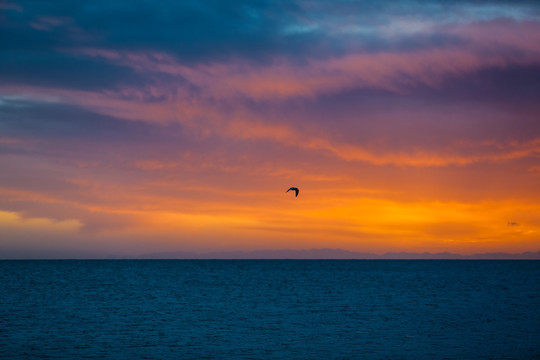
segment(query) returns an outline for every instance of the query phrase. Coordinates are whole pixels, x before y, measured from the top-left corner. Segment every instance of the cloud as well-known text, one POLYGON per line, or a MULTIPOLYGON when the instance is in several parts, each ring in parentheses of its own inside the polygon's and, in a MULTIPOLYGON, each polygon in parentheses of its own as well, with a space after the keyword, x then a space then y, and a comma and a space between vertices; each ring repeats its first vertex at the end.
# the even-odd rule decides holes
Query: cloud
MULTIPOLYGON (((84 1, 75 1, 65 4, 55 2, 39 3, 21 1, 17 7, 24 8, 25 12, 7 11, 2 27, 3 36, 0 43, 8 54, 14 51, 19 59, 25 52, 50 58, 60 49, 69 50, 92 48, 137 53, 164 53, 189 66, 205 63, 224 63, 239 59, 264 65, 280 57, 299 64, 316 59, 338 58, 353 52, 388 52, 439 49, 460 44, 473 37, 479 44, 486 33, 481 31, 490 25, 466 25, 475 22, 489 23, 504 18, 522 28, 527 21, 532 24, 540 18, 537 4, 533 2, 493 3, 456 2, 448 3, 433 1, 427 6, 416 1, 392 2, 377 4, 367 1, 353 3, 338 1, 331 4, 325 1, 307 2, 303 1, 261 2, 230 1, 208 4, 192 1, 170 4, 166 8, 156 4, 140 4, 136 6, 126 1, 114 2, 98 1, 89 6, 84 1)), ((497 25, 496 33, 505 43, 510 35, 505 26, 497 25)), ((535 43, 523 37, 514 36, 514 41, 535 43)), ((26 58, 26 67, 30 70, 34 65, 26 58)))
POLYGON ((4 84, 28 84, 46 87, 59 87, 69 89, 94 90, 113 89, 118 86, 134 85, 144 83, 132 68, 115 65, 89 58, 76 57, 57 52, 47 51, 39 54, 15 51, 5 51, 0 61, 0 65, 4 84))
POLYGON ((362 88, 387 90, 398 93, 406 93, 418 86, 425 85, 437 89, 447 78, 472 73, 486 69, 503 69, 513 66, 540 66, 540 57, 533 44, 540 40, 519 41, 520 47, 514 42, 522 36, 530 38, 530 32, 539 33, 540 25, 524 27, 507 39, 508 50, 502 46, 501 50, 488 55, 482 52, 496 41, 500 45, 502 39, 488 36, 489 30, 469 48, 430 49, 405 53, 384 52, 371 54, 355 53, 327 59, 315 59, 302 63, 291 62, 285 58, 273 58, 273 62, 261 64, 252 63, 241 60, 223 63, 207 63, 191 66, 182 64, 168 54, 124 53, 98 49, 80 49, 77 53, 103 58, 114 63, 132 68, 140 73, 164 73, 185 79, 197 89, 202 96, 220 99, 228 99, 240 96, 258 100, 287 98, 297 96, 310 98, 323 94, 330 94, 362 88), (517 51, 522 53, 516 56, 517 51))
POLYGON ((127 120, 97 113, 90 110, 60 102, 39 102, 20 99, 12 100, 7 99, 0 107, 1 118, 0 122, 6 134, 28 138, 78 140, 90 140, 104 142, 128 142, 139 143, 143 141, 163 142, 167 136, 170 142, 177 141, 182 135, 182 127, 178 124, 172 124, 162 127, 155 127, 148 123, 127 120))
MULTIPOLYGON (((465 130, 462 134, 456 133, 456 137, 443 139, 449 132, 445 124, 433 120, 431 136, 442 136, 438 140, 439 146, 422 140, 430 120, 413 119, 419 126, 408 124, 411 129, 388 133, 384 136, 408 136, 399 143, 378 145, 376 141, 360 142, 347 140, 343 136, 331 135, 333 131, 320 135, 317 130, 300 130, 302 117, 288 124, 278 120, 273 122, 269 118, 241 108, 231 113, 221 113, 218 106, 214 108, 190 104, 185 116, 179 118, 177 113, 171 110, 183 103, 172 102, 168 105, 116 99, 101 95, 58 91, 59 98, 66 96, 69 102, 79 102, 79 106, 94 108, 98 104, 107 115, 101 115, 59 104, 42 104, 38 106, 6 106, 2 108, 5 115, 4 123, 12 136, 21 136, 23 128, 27 134, 33 132, 44 138, 48 133, 56 137, 65 137, 67 146, 73 146, 68 137, 84 137, 87 141, 75 146, 84 149, 84 144, 91 146, 96 141, 115 142, 118 149, 133 151, 133 147, 152 144, 163 153, 172 146, 177 148, 208 151, 212 148, 204 147, 215 141, 216 136, 223 138, 223 144, 232 145, 231 141, 239 140, 248 141, 246 149, 256 147, 255 140, 263 140, 306 151, 326 152, 346 161, 361 161, 379 165, 391 164, 413 166, 431 166, 464 165, 486 161, 504 161, 538 155, 538 138, 529 137, 518 141, 514 139, 482 140, 475 138, 465 139, 466 132, 471 132, 466 126, 474 126, 475 110, 468 115, 464 110, 459 115, 467 121, 457 125, 465 130), (419 137, 416 141, 414 131, 420 131, 419 137), (121 118, 136 118, 128 121, 121 118), (194 138, 198 133, 203 135, 194 138)), ((399 117, 393 126, 399 129, 401 119, 418 115, 383 113, 387 122, 393 116, 399 117)), ((434 119, 449 116, 433 113, 434 119)), ((513 127, 509 117, 507 126, 513 127)), ((54 90, 47 95, 55 94, 54 90)))

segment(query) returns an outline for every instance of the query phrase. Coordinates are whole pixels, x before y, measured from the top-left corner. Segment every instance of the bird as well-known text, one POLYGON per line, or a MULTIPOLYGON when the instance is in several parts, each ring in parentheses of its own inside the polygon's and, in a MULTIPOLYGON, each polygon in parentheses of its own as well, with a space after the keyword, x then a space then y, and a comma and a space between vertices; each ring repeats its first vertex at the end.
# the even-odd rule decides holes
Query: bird
POLYGON ((295 195, 296 193, 295 197, 297 197, 299 193, 299 189, 296 187, 291 187, 285 192, 288 192, 292 190, 295 191, 295 195))

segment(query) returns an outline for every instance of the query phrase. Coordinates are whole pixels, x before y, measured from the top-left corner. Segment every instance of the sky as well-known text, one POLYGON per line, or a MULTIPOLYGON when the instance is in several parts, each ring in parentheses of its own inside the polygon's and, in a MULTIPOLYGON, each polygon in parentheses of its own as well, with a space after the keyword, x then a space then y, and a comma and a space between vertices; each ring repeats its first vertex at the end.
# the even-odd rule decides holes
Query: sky
POLYGON ((540 4, 536 1, 344 1, 293 0, 289 1, 109 1, 1 1, 0 6, 0 258, 132 256, 151 252, 337 248, 367 252, 453 252, 462 254, 501 252, 540 251, 540 4), (285 191, 293 185, 301 190, 297 198, 285 191))

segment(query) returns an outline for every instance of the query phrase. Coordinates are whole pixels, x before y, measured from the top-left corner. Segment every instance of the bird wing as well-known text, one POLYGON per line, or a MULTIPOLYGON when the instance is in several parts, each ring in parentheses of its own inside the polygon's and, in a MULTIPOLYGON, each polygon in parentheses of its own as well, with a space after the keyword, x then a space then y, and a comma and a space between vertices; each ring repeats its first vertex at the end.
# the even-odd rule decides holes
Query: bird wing
POLYGON ((299 191, 299 189, 295 187, 293 187, 289 188, 286 192, 288 192, 292 190, 295 191, 295 195, 297 198, 299 191))
POLYGON ((288 192, 292 190, 295 192, 295 196, 298 196, 298 193, 301 191, 297 189, 299 188, 292 187, 290 188, 288 188, 290 189, 285 192, 288 192))

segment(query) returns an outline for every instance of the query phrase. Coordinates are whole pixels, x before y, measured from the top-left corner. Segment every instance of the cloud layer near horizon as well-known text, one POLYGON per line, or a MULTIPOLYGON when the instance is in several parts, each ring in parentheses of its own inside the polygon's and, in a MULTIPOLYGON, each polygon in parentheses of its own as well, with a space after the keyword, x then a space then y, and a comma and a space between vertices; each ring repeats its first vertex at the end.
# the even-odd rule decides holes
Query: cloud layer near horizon
POLYGON ((540 246, 539 194, 540 160, 540 6, 532 1, 329 2, 308 1, 179 2, 165 5, 146 2, 56 2, 6 1, 1 4, 0 115, 0 250, 4 255, 29 253, 134 254, 146 251, 337 247, 361 251, 455 251, 460 252, 537 250, 540 246), (282 194, 291 184, 301 187, 301 196, 293 202, 282 194), (508 228, 508 221, 521 224, 508 228))

